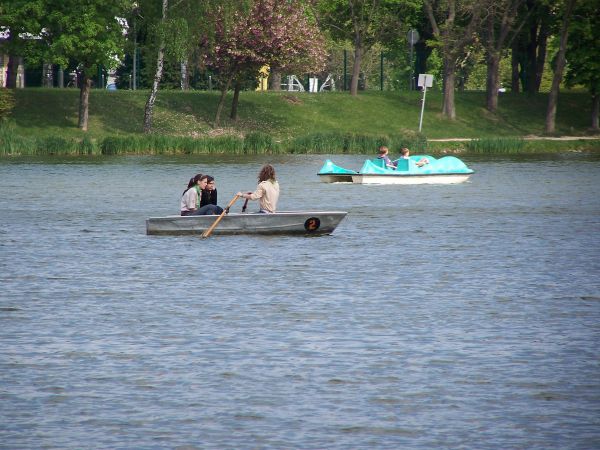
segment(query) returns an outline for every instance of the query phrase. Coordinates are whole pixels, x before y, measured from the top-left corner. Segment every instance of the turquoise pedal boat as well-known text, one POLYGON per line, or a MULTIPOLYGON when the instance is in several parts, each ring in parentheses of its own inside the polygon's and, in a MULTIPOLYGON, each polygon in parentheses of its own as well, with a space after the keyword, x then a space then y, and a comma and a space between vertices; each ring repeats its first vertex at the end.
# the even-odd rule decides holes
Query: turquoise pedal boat
POLYGON ((466 166, 461 160, 453 156, 447 156, 437 159, 429 155, 415 155, 405 159, 399 159, 395 161, 397 168, 390 168, 386 166, 384 161, 378 158, 366 160, 358 172, 337 166, 331 160, 327 159, 318 174, 321 181, 328 183, 351 182, 357 184, 454 184, 466 181, 475 172, 466 166), (418 167, 417 162, 423 158, 427 158, 430 163, 418 167))

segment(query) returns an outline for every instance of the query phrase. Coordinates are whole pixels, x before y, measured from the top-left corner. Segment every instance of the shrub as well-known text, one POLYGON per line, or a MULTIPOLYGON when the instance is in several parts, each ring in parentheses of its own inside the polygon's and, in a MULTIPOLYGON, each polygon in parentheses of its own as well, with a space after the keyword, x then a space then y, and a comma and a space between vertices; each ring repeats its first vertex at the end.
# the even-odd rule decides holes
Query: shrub
POLYGON ((11 113, 15 105, 14 94, 12 90, 4 88, 0 88, 0 120, 7 118, 11 113))

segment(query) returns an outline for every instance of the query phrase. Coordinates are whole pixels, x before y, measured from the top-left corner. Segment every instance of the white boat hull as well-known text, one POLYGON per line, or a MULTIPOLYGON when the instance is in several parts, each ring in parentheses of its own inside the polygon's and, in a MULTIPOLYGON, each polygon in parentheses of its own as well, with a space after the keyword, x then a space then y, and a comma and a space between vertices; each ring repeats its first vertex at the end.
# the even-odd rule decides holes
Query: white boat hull
POLYGON ((387 174, 362 174, 352 175, 352 182, 356 184, 452 184, 461 183, 467 181, 471 174, 417 174, 413 175, 387 174))
MULTIPOLYGON (((289 211, 270 214, 258 213, 243 214, 233 213, 224 216, 211 234, 289 234, 314 235, 331 234, 348 212, 342 211, 289 211)), ((203 216, 171 216, 150 218, 146 220, 146 231, 148 235, 170 235, 201 234, 212 225, 218 216, 214 215, 205 215, 203 216)))

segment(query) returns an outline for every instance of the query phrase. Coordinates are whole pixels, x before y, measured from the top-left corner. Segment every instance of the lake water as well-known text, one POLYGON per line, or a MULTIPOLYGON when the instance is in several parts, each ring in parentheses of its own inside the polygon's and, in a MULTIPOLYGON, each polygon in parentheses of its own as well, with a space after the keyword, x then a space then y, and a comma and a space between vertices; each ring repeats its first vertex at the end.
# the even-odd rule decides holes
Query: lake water
MULTIPOLYGON (((0 449, 155 448, 212 449, 600 449, 600 157, 580 154, 562 156, 463 158, 476 172, 467 183, 457 185, 371 186, 320 183, 316 175, 324 156, 229 157, 145 157, 0 160, 0 449), (280 209, 336 209, 350 213, 332 235, 320 237, 184 236, 145 236, 145 218, 178 213, 179 197, 188 179, 198 171, 216 176, 220 204, 225 205, 238 190, 254 189, 261 164, 273 162, 281 184, 280 209)), ((365 156, 333 156, 335 164, 358 169, 365 156)))

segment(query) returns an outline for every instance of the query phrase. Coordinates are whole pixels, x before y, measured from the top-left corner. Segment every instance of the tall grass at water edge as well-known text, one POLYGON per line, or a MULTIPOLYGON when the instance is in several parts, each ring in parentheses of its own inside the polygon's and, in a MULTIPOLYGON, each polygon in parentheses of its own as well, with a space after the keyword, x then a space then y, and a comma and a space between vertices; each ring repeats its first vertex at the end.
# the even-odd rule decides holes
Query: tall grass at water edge
POLYGON ((503 154, 522 153, 525 147, 525 140, 518 138, 498 138, 494 139, 477 139, 465 142, 465 150, 470 153, 479 154, 503 154))
POLYGON ((431 142, 427 145, 432 149, 433 153, 453 153, 485 155, 530 154, 537 154, 563 152, 597 152, 599 147, 599 140, 582 139, 564 140, 529 140, 521 138, 499 138, 491 139, 478 139, 456 143, 431 142))
POLYGON ((230 135, 197 138, 154 134, 146 135, 110 136, 94 139, 87 137, 81 139, 52 136, 29 137, 18 134, 9 121, 0 125, 0 155, 7 156, 62 155, 66 156, 89 155, 152 155, 199 154, 266 154, 289 153, 337 154, 342 153, 374 153, 381 144, 396 149, 407 147, 414 149, 424 149, 428 143, 422 135, 412 134, 385 136, 374 136, 346 133, 316 133, 284 141, 279 141, 269 134, 262 132, 252 132, 243 137, 230 135))
POLYGON ((405 147, 416 150, 425 148, 427 144, 425 137, 418 133, 407 133, 403 134, 374 136, 348 133, 315 133, 295 138, 288 146, 290 152, 295 153, 329 154, 350 153, 375 153, 379 146, 384 145, 396 150, 405 147))
POLYGON ((60 155, 91 155, 100 153, 96 143, 88 137, 84 137, 81 139, 64 138, 59 136, 49 136, 45 137, 33 136, 24 136, 16 133, 13 125, 9 122, 0 123, 0 155, 16 155, 31 156, 60 155))

